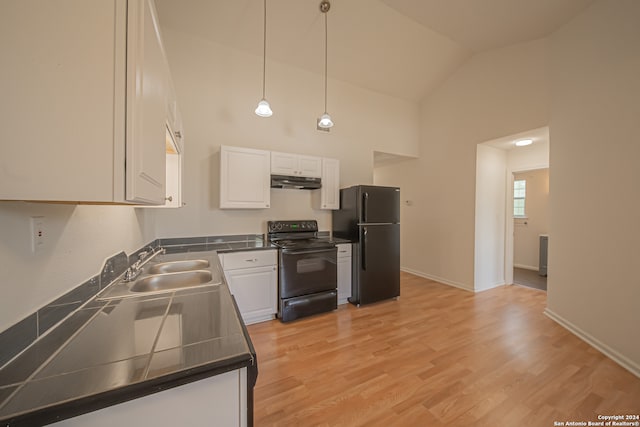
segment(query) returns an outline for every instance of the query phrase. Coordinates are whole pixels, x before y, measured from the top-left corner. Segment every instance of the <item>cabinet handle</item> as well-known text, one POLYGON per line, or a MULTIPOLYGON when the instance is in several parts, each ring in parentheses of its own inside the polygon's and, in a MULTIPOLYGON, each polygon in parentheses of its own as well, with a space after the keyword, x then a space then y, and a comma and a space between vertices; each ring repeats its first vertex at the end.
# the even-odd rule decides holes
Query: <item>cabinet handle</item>
POLYGON ((249 262, 256 262, 259 260, 256 258, 252 259, 247 259, 244 261, 249 262))
POLYGON ((170 197, 166 197, 165 200, 170 202, 174 201, 173 200, 172 196, 168 196, 170 197))

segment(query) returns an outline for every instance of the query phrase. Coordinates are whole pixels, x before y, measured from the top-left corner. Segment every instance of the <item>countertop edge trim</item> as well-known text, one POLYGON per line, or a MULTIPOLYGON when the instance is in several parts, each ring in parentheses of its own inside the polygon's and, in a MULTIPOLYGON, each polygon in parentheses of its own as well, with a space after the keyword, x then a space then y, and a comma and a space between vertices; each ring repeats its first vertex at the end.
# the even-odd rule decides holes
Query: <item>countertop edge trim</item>
POLYGON ((74 417, 156 393, 244 367, 251 367, 255 359, 255 355, 249 353, 181 371, 160 377, 133 384, 112 390, 39 409, 0 420, 1 424, 5 426, 22 426, 45 425, 74 417))

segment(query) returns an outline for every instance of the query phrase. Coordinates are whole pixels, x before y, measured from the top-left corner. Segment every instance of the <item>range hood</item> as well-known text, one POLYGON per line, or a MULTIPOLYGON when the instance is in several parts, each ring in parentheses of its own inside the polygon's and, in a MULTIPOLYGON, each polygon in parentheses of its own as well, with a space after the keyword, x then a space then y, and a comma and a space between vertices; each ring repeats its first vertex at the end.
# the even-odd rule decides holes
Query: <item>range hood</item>
POLYGON ((307 189, 312 190, 321 188, 321 178, 306 177, 300 176, 271 175, 271 188, 300 189, 307 189))

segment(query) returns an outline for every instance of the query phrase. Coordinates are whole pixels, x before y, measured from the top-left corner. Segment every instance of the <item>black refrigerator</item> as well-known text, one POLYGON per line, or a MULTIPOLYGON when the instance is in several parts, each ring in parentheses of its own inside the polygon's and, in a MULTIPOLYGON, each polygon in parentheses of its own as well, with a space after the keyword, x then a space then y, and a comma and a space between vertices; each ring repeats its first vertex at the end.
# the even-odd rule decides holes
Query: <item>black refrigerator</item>
POLYGON ((400 296, 400 223, 399 219, 400 203, 400 189, 395 187, 360 185, 340 190, 340 209, 333 211, 332 224, 333 237, 348 239, 353 242, 352 259, 352 295, 348 301, 356 305, 371 303, 400 296))

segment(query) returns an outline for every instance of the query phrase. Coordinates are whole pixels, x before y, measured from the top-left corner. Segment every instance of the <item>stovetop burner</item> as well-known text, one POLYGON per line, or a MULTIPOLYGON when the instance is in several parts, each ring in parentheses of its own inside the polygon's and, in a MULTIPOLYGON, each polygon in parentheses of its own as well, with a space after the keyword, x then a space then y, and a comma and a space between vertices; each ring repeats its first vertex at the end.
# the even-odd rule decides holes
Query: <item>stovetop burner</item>
POLYGON ((301 221, 268 221, 268 240, 279 248, 294 249, 327 248, 335 247, 334 243, 325 239, 321 239, 317 237, 318 227, 316 220, 305 220, 301 221))
POLYGON ((335 246, 335 244, 325 239, 311 238, 310 239, 288 240, 276 240, 271 242, 279 248, 293 249, 297 249, 322 248, 330 248, 335 246))

